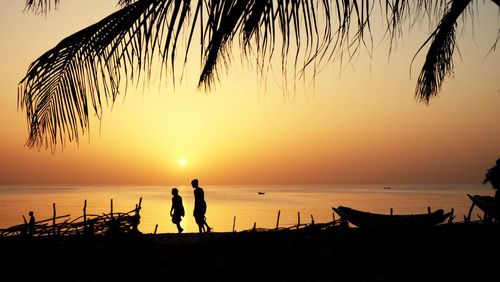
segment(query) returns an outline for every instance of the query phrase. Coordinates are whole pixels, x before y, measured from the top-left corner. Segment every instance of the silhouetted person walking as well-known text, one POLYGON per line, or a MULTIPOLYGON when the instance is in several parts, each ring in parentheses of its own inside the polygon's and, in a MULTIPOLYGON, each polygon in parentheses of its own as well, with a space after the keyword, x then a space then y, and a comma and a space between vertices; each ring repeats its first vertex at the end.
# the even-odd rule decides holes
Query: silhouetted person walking
POLYGON ((180 222, 182 221, 182 217, 185 216, 185 213, 182 201, 182 197, 178 195, 178 189, 176 188, 172 188, 172 204, 170 212, 171 218, 172 216, 172 221, 177 227, 178 233, 182 233, 183 232, 183 228, 181 227, 180 222))
POLYGON ((28 233, 31 237, 34 233, 35 227, 35 222, 36 222, 33 211, 30 211, 29 214, 30 217, 28 225, 28 233))
POLYGON ((194 194, 195 202, 193 214, 198 225, 200 234, 201 233, 208 232, 212 229, 208 224, 206 221, 205 213, 206 214, 207 207, 206 203, 204 199, 204 192, 202 188, 197 185, 199 185, 198 180, 199 179, 195 179, 191 182, 193 189, 194 187, 194 194))
POLYGON ((498 207, 500 207, 500 191, 499 193, 500 187, 500 159, 497 159, 496 164, 496 165, 489 169, 485 175, 485 180, 483 181, 483 185, 489 181, 495 191, 495 199, 498 207))

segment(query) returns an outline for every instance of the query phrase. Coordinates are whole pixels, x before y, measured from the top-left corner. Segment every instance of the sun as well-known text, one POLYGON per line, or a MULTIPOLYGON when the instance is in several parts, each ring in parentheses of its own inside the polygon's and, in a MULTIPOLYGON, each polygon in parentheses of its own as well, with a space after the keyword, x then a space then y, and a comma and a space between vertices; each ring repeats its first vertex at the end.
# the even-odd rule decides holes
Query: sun
POLYGON ((178 164, 181 166, 185 166, 187 163, 186 159, 182 158, 178 160, 178 164))

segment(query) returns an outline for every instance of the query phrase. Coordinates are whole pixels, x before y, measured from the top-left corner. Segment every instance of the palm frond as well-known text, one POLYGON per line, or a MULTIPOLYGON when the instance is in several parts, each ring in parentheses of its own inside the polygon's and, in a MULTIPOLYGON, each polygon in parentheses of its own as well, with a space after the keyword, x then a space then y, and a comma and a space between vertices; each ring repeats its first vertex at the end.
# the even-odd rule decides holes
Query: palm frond
POLYGON ((125 7, 137 1, 138 0, 118 0, 118 6, 123 7, 125 7))
MULTIPOLYGON (((58 8, 60 1, 61 0, 26 0, 25 6, 25 10, 30 11, 36 14, 45 14, 49 12, 58 8)), ((118 0, 118 5, 122 7, 125 7, 137 1, 138 0, 118 0)))
MULTIPOLYGON (((93 110, 99 119, 103 101, 113 102, 119 94, 121 82, 139 78, 144 73, 150 74, 154 59, 158 55, 162 62, 162 70, 168 70, 172 80, 176 81, 176 59, 180 54, 178 45, 182 37, 186 48, 184 52, 184 67, 189 58, 189 51, 198 34, 202 66, 197 87, 211 89, 219 78, 220 71, 229 67, 235 41, 240 43, 243 57, 254 57, 259 71, 263 72, 277 54, 281 59, 281 70, 286 78, 288 66, 293 66, 295 74, 313 68, 313 76, 320 63, 346 57, 351 58, 362 49, 370 52, 373 45, 371 22, 374 8, 379 5, 390 42, 396 42, 401 34, 405 23, 411 26, 424 20, 428 22, 440 20, 438 27, 429 40, 433 40, 419 83, 418 97, 425 101, 437 92, 442 81, 452 68, 455 23, 465 0, 448 1, 406 0, 240 0, 117 0, 121 9, 99 22, 70 36, 32 63, 25 78, 20 82, 18 100, 19 107, 26 110, 30 134, 27 144, 31 147, 50 147, 54 149, 57 143, 76 140, 88 129, 88 114, 93 110), (187 32, 188 36, 183 39, 182 32, 187 32)), ((60 0, 27 0, 26 7, 36 12, 46 12, 60 0)))
POLYGON ((36 14, 44 14, 58 7, 60 0, 26 0, 25 6, 25 10, 30 11, 36 14))
POLYGON ((31 147, 54 146, 59 142, 63 145, 67 137, 68 141, 78 140, 79 135, 88 127, 89 104, 91 104, 99 117, 102 105, 102 99, 110 99, 114 101, 118 95, 122 71, 129 77, 134 78, 134 65, 142 65, 151 55, 148 50, 152 44, 150 40, 154 23, 164 12, 165 7, 161 5, 154 5, 164 1, 138 1, 111 15, 99 22, 67 38, 32 63, 25 78, 21 82, 19 88, 19 106, 26 109, 30 132, 27 145, 31 147))
POLYGON ((451 75, 453 71, 453 54, 456 42, 455 39, 456 36, 455 31, 458 19, 463 13, 471 1, 469 0, 453 0, 449 9, 446 13, 436 29, 423 46, 432 40, 427 56, 417 82, 416 97, 427 104, 431 98, 437 94, 445 77, 451 75))
POLYGON ((440 20, 447 10, 449 0, 435 0, 431 1, 425 0, 402 1, 385 1, 384 13, 385 13, 387 32, 390 38, 391 46, 401 37, 404 32, 403 28, 404 28, 406 21, 411 26, 415 25, 422 21, 427 22, 430 26, 434 25, 436 20, 440 20))

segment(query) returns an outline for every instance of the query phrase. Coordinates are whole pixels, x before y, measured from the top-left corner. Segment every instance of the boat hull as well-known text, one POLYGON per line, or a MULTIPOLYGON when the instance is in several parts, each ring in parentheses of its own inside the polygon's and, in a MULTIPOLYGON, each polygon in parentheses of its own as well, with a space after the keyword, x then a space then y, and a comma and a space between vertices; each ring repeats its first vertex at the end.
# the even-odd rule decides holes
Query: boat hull
POLYGON ((488 196, 484 196, 476 195, 472 196, 468 194, 468 196, 474 204, 487 214, 495 218, 499 217, 498 216, 499 208, 494 197, 488 196))
POLYGON ((451 213, 444 213, 444 211, 440 209, 433 212, 425 214, 403 215, 389 215, 366 212, 357 210, 347 207, 340 206, 336 208, 332 208, 342 219, 347 221, 356 226, 362 228, 392 227, 430 227, 441 223, 449 217, 451 213))

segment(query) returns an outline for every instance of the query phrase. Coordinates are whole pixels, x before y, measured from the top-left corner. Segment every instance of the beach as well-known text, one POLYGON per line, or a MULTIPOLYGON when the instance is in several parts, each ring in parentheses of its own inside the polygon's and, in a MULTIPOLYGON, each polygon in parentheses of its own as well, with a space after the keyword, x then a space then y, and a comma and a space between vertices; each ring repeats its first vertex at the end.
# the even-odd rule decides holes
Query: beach
MULTIPOLYGON (((347 186, 210 186, 205 189, 209 206, 208 218, 216 232, 200 234, 195 232, 190 212, 192 197, 184 188, 187 213, 181 224, 187 229, 183 234, 176 234, 168 216, 169 201, 168 188, 160 187, 149 188, 123 187, 102 189, 49 187, 41 188, 2 188, 2 210, 34 208, 39 220, 50 216, 50 201, 58 202, 58 215, 72 213, 71 218, 77 218, 81 212, 80 200, 84 198, 97 204, 86 215, 110 213, 108 198, 114 198, 114 215, 132 210, 139 195, 144 196, 140 208, 140 222, 138 231, 122 233, 100 232, 93 236, 87 234, 55 236, 50 231, 42 237, 17 236, 0 238, 2 281, 497 281, 500 258, 500 225, 479 222, 481 211, 476 207, 471 214, 472 222, 463 223, 463 215, 467 214, 471 203, 466 194, 486 194, 491 191, 484 186, 456 185, 404 185, 387 188, 379 185, 347 186), (454 208, 455 216, 454 224, 445 223, 434 227, 387 228, 360 228, 336 225, 320 225, 333 220, 332 203, 347 205, 368 211, 388 214, 391 207, 398 214, 427 213, 427 207, 431 206, 431 210, 454 208), (151 228, 156 221, 163 225, 163 231, 157 230, 151 228), (252 222, 256 222, 258 232, 251 231, 252 222), (294 228, 301 216, 301 229, 294 228), (19 200, 28 195, 32 202, 19 200)), ((9 222, 6 216, 3 226, 9 222)))
MULTIPOLYGON (((235 222, 235 229, 239 231, 251 229, 255 223, 258 228, 272 228, 276 227, 278 211, 280 214, 280 228, 296 225, 300 214, 301 223, 310 223, 313 217, 316 222, 328 222, 333 220, 332 207, 345 206, 376 213, 389 214, 392 207, 394 214, 410 214, 427 213, 428 206, 433 210, 442 209, 447 212, 454 209, 457 220, 463 220, 463 215, 467 215, 471 204, 467 194, 492 195, 494 191, 489 186, 478 184, 443 185, 421 184, 404 185, 375 184, 371 185, 211 185, 203 186, 208 209, 206 214, 209 224, 217 232, 231 232, 235 222), (383 189, 389 185, 391 189, 383 189), (258 192, 266 192, 260 196, 258 192)), ((71 220, 83 215, 84 200, 87 201, 87 213, 99 215, 110 212, 110 202, 113 198, 114 211, 127 212, 133 209, 142 196, 141 222, 138 229, 144 233, 153 233, 157 224, 157 233, 177 233, 169 215, 171 204, 171 186, 35 186, 31 187, 19 186, 0 186, 0 229, 23 223, 23 215, 28 219, 28 211, 34 211, 37 220, 50 219, 53 215, 53 203, 55 203, 57 215, 70 215, 71 220)), ((198 232, 192 213, 193 209, 193 190, 190 186, 177 186, 182 197, 186 214, 181 223, 186 232, 198 232)), ((476 208, 472 214, 472 219, 477 219, 482 213, 476 208)))
POLYGON ((431 228, 417 229, 381 229, 335 228, 324 230, 309 229, 288 231, 189 234, 155 234, 135 235, 113 238, 106 236, 90 238, 74 237, 0 238, 2 281, 498 281, 498 266, 500 262, 500 229, 498 225, 474 223, 470 224, 447 224, 431 228))

